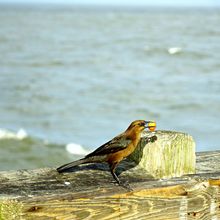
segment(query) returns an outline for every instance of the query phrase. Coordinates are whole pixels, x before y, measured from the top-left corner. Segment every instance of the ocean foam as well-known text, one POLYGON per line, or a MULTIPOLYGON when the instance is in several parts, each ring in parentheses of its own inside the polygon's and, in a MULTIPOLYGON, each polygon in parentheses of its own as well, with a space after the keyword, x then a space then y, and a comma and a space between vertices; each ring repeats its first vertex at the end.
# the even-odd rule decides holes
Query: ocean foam
POLYGON ((91 153, 85 149, 80 145, 75 143, 70 143, 66 145, 66 148, 67 152, 72 153, 70 154, 81 155, 85 155, 89 153, 91 153))
POLYGON ((178 53, 180 53, 182 50, 182 48, 178 47, 172 47, 168 49, 168 53, 172 55, 178 53))
POLYGON ((24 129, 20 128, 22 129, 19 129, 16 133, 9 131, 5 129, 0 129, 0 139, 17 139, 21 140, 25 138, 27 138, 28 134, 27 133, 24 129))

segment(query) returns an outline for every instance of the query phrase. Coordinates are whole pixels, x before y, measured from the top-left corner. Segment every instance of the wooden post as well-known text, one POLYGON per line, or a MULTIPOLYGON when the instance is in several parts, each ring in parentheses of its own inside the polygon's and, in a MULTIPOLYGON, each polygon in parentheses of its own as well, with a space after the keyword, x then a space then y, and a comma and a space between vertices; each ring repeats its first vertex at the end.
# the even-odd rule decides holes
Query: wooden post
POLYGON ((196 160, 195 155, 195 143, 193 139, 190 135, 183 133, 171 131, 156 131, 154 132, 144 132, 143 137, 138 147, 135 151, 130 157, 141 167, 143 168, 150 174, 155 178, 167 178, 180 176, 184 174, 190 174, 195 173, 195 164, 196 160), (146 139, 152 138, 153 136, 157 136, 157 140, 150 142, 146 144, 146 139))

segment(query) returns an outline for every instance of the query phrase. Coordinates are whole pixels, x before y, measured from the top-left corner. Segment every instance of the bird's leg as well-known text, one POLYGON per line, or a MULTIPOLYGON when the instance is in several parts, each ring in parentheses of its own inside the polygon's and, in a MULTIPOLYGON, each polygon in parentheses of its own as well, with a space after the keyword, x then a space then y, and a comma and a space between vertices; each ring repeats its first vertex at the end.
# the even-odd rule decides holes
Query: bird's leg
POLYGON ((118 163, 112 163, 114 164, 110 164, 110 170, 113 177, 120 186, 121 184, 121 183, 118 177, 115 172, 116 167, 118 163))
POLYGON ((121 182, 115 172, 116 166, 119 164, 117 163, 112 163, 114 164, 110 164, 110 170, 113 177, 115 179, 119 186, 121 186, 125 188, 130 191, 133 191, 129 184, 130 183, 121 183, 121 182))

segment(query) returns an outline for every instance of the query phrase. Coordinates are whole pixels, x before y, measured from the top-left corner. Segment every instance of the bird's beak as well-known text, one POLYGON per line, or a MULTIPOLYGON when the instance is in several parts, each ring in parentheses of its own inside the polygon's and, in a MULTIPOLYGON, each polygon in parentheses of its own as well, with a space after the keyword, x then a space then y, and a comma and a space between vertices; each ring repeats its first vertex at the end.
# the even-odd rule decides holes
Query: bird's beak
POLYGON ((145 127, 146 129, 147 127, 150 131, 154 131, 156 128, 156 122, 152 121, 144 121, 146 122, 145 127))

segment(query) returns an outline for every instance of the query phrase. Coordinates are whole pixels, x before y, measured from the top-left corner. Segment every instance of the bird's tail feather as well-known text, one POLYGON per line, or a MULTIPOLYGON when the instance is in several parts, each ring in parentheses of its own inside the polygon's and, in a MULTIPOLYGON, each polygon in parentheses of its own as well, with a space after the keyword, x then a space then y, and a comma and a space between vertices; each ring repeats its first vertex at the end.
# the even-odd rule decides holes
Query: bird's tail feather
POLYGON ((89 162, 87 158, 84 158, 82 159, 68 163, 69 164, 65 164, 63 165, 58 168, 57 169, 58 172, 61 173, 67 171, 73 167, 77 166, 81 164, 89 163, 90 161, 89 162))

